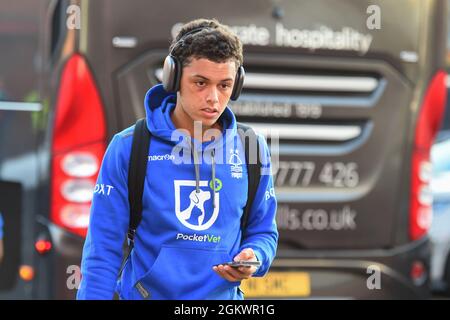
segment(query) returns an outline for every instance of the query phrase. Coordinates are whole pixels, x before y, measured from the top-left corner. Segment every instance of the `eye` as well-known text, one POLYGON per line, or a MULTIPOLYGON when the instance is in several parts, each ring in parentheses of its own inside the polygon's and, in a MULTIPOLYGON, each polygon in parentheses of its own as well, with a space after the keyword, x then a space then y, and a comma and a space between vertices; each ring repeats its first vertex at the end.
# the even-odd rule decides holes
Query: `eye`
POLYGON ((224 89, 225 90, 231 87, 231 85, 226 83, 224 83, 220 85, 221 89, 224 89))
POLYGON ((206 84, 206 82, 202 81, 197 81, 195 82, 198 87, 204 87, 206 84))

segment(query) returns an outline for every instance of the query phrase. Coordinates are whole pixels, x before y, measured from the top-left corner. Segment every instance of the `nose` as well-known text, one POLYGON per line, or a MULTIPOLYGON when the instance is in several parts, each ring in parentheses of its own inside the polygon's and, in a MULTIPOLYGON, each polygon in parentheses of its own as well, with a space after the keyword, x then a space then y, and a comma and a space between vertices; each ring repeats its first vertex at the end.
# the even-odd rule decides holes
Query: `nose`
POLYGON ((218 98, 218 91, 216 87, 215 86, 211 86, 210 90, 208 90, 207 101, 209 103, 214 105, 214 104, 218 103, 219 99, 218 98))

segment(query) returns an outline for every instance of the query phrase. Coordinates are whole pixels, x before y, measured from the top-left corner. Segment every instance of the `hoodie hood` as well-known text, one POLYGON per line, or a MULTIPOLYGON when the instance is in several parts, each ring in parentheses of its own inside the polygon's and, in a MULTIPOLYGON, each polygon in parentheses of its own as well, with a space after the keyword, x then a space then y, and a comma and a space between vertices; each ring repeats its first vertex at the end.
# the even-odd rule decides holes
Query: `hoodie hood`
MULTIPOLYGON (((145 97, 144 102, 146 113, 146 119, 147 127, 151 134, 171 143, 176 144, 182 148, 184 152, 191 153, 194 166, 196 181, 196 192, 200 192, 199 184, 200 178, 199 153, 207 153, 206 146, 210 150, 208 154, 203 154, 203 157, 208 159, 211 164, 212 177, 212 181, 216 181, 215 173, 216 171, 215 165, 216 161, 215 150, 222 147, 226 152, 226 145, 232 145, 236 142, 234 141, 237 131, 237 126, 235 117, 231 110, 227 107, 219 118, 223 129, 221 139, 201 143, 187 135, 183 134, 180 140, 180 134, 173 134, 176 129, 171 118, 171 114, 176 105, 176 94, 171 94, 166 91, 161 83, 148 90, 145 97)), ((215 208, 215 192, 212 193, 213 203, 215 208)), ((227 161, 224 158, 220 161, 227 161)))
MULTIPOLYGON (((158 84, 148 90, 145 97, 144 102, 146 117, 147 127, 151 134, 164 140, 175 144, 179 143, 179 139, 173 138, 173 134, 176 129, 171 119, 171 114, 174 109, 176 104, 176 94, 168 93, 164 88, 162 84, 158 84)), ((228 139, 236 134, 237 130, 236 119, 233 113, 228 106, 227 106, 218 120, 221 123, 223 130, 222 138, 228 139)), ((198 141, 189 137, 186 141, 193 140, 196 149, 199 151, 204 147, 210 144, 216 148, 215 144, 221 141, 205 142, 201 145, 198 141)), ((190 143, 182 145, 183 147, 191 149, 190 143)), ((179 137, 179 135, 174 135, 175 137, 179 137)))

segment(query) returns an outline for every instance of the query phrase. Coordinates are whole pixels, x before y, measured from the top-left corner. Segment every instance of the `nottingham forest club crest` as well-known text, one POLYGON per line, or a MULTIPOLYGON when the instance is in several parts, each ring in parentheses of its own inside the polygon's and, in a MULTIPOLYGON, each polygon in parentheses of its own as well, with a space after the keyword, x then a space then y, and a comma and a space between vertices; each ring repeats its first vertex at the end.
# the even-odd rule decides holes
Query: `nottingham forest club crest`
POLYGON ((198 231, 209 229, 214 223, 218 217, 220 204, 220 194, 219 192, 222 187, 222 183, 220 179, 216 179, 214 187, 212 181, 199 181, 199 189, 196 191, 196 180, 175 180, 174 182, 175 210, 176 216, 183 225, 190 229, 198 231), (215 207, 213 204, 213 198, 215 202, 215 207), (212 192, 215 192, 214 198, 212 192))
POLYGON ((239 156, 239 150, 237 149, 231 149, 230 152, 229 164, 231 165, 231 174, 232 178, 241 179, 242 177, 242 163, 243 163, 239 156))

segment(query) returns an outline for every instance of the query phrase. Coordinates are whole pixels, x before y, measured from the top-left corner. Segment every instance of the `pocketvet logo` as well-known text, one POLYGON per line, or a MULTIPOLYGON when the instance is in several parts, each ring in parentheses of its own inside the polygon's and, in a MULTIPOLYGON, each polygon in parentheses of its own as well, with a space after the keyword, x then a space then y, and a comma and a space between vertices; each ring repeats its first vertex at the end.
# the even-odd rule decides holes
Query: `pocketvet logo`
POLYGON ((210 235, 211 234, 202 235, 192 234, 188 234, 178 233, 176 237, 176 240, 192 241, 197 242, 202 242, 219 243, 221 238, 220 236, 210 235))
POLYGON ((218 217, 220 202, 220 195, 217 187, 215 193, 215 207, 211 216, 206 222, 205 220, 206 215, 205 208, 205 203, 212 200, 212 194, 213 190, 208 187, 208 181, 199 181, 199 187, 210 189, 210 191, 206 191, 203 189, 196 190, 196 180, 175 180, 174 182, 175 210, 176 216, 181 223, 188 228, 193 230, 200 231, 209 229, 214 223, 218 217), (187 199, 181 199, 181 188, 189 188, 193 190, 189 194, 189 204, 186 208, 187 199), (197 225, 189 222, 194 208, 200 209, 200 214, 197 219, 197 225))

